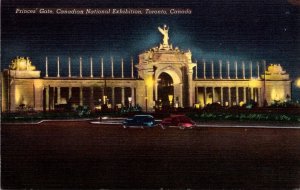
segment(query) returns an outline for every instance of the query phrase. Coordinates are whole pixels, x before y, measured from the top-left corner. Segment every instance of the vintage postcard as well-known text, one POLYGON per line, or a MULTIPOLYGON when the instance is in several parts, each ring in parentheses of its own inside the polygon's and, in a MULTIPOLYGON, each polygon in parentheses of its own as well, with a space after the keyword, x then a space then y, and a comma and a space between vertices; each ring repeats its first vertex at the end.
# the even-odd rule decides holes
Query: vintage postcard
POLYGON ((296 0, 261 1, 257 0, 152 1, 71 1, 3 0, 1 6, 1 188, 6 189, 143 189, 300 189, 300 40, 299 34, 300 2, 296 0))

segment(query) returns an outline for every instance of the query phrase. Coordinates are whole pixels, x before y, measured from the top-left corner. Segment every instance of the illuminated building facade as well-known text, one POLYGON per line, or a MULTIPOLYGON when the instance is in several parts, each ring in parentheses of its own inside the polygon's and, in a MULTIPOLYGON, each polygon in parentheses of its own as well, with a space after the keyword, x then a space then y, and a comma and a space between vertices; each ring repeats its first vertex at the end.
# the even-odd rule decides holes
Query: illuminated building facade
POLYGON ((253 63, 221 61, 215 62, 202 60, 201 64, 192 61, 192 51, 183 51, 169 44, 168 29, 166 26, 157 29, 163 34, 163 43, 142 53, 138 57, 137 65, 131 59, 130 76, 124 76, 124 64, 123 59, 118 67, 121 71, 121 76, 115 76, 113 57, 110 61, 110 77, 104 70, 104 63, 103 59, 95 61, 90 57, 88 66, 83 64, 82 58, 79 59, 79 76, 71 76, 72 63, 70 57, 67 62, 69 71, 61 72, 59 56, 56 63, 57 75, 53 76, 48 76, 48 59, 45 60, 45 76, 41 76, 41 72, 34 67, 28 58, 17 58, 13 60, 9 68, 2 72, 2 111, 15 111, 23 106, 32 108, 38 111, 45 111, 57 109, 60 105, 70 104, 74 107, 81 105, 85 105, 93 109, 105 104, 110 108, 140 105, 144 110, 152 111, 154 107, 168 106, 175 107, 204 107, 208 104, 217 103, 223 106, 237 106, 251 102, 256 102, 258 106, 262 106, 266 103, 270 104, 274 101, 285 101, 291 98, 291 82, 288 75, 279 64, 271 64, 267 66, 265 62, 253 63), (83 76, 83 68, 88 68, 90 76, 83 76), (93 71, 95 66, 100 67, 100 74, 93 71), (69 73, 63 77, 62 73, 69 73))

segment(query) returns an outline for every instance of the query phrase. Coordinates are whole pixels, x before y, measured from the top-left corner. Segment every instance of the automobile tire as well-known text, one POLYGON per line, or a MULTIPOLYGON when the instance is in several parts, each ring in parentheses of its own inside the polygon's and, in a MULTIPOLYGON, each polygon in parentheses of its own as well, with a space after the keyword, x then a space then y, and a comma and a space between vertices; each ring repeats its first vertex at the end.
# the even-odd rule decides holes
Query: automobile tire
POLYGON ((127 126, 125 125, 122 126, 124 127, 122 128, 127 129, 127 126))

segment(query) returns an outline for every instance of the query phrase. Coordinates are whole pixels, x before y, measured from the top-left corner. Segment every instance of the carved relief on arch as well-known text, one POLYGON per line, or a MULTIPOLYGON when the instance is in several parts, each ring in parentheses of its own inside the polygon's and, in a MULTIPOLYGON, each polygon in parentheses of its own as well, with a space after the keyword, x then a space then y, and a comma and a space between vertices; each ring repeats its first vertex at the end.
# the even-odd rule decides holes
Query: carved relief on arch
POLYGON ((180 69, 171 65, 166 65, 168 66, 159 67, 156 69, 155 74, 155 81, 157 81, 159 76, 161 75, 159 74, 165 73, 169 74, 172 77, 174 85, 177 84, 183 83, 182 82, 182 73, 180 69))

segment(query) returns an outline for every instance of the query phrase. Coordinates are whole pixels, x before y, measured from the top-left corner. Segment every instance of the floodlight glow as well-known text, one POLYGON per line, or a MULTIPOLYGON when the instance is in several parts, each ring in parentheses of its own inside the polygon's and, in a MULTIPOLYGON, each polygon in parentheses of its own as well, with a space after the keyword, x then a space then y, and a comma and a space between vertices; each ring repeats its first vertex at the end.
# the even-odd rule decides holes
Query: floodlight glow
POLYGON ((296 83, 295 83, 298 88, 300 88, 300 79, 299 77, 296 81, 296 83))

